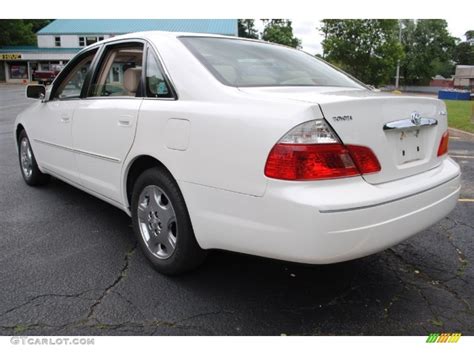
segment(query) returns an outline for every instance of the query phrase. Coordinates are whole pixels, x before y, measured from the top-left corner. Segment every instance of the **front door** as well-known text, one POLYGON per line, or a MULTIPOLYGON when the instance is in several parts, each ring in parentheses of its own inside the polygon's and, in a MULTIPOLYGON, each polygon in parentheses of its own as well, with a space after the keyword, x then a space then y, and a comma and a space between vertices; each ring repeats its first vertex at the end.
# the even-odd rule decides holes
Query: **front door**
POLYGON ((55 85, 52 91, 52 97, 46 102, 39 106, 38 118, 32 126, 32 133, 35 154, 41 166, 67 180, 75 182, 79 182, 73 149, 72 128, 73 118, 74 112, 81 100, 80 98, 85 76, 90 67, 92 61, 96 52, 96 49, 86 53, 72 62, 70 68, 66 68, 64 74, 55 85))

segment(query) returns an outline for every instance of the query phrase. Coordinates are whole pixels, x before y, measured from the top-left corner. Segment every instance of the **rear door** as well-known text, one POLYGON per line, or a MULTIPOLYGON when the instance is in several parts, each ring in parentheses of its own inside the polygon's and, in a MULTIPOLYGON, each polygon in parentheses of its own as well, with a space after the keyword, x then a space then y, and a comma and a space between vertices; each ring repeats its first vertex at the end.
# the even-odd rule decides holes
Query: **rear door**
POLYGON ((325 118, 332 126, 345 144, 363 145, 371 148, 378 158, 381 165, 381 171, 377 173, 364 175, 364 179, 370 183, 377 184, 417 174, 431 169, 440 164, 441 158, 436 155, 443 134, 447 129, 447 120, 444 103, 436 99, 418 97, 379 95, 368 96, 362 98, 346 96, 340 100, 335 100, 320 105, 325 118))
POLYGON ((87 97, 79 103, 75 111, 72 131, 75 156, 80 179, 83 186, 117 202, 121 202, 121 174, 122 166, 134 140, 139 109, 142 101, 142 79, 143 55, 144 43, 137 41, 122 41, 108 44, 104 49, 92 79, 87 97))

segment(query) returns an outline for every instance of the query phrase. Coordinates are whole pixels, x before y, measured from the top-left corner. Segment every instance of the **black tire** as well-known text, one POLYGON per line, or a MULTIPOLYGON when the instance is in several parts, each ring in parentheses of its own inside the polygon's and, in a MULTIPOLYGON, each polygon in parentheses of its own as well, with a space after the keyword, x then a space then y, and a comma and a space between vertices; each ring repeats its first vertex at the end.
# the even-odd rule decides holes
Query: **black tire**
POLYGON ((207 252, 200 248, 196 240, 187 208, 183 197, 176 182, 170 174, 164 169, 156 167, 144 171, 137 179, 133 187, 131 210, 132 214, 132 223, 135 235, 145 255, 155 269, 161 273, 168 275, 177 275, 193 269, 200 265, 205 259, 207 252), (145 193, 145 189, 153 186, 157 187, 162 190, 171 204, 175 214, 176 231, 176 239, 174 251, 166 258, 160 258, 150 250, 144 237, 141 229, 138 215, 138 211, 140 196, 145 193))
POLYGON ((38 186, 43 185, 49 182, 50 176, 41 172, 38 167, 30 142, 25 130, 22 130, 19 135, 18 140, 18 153, 20 168, 21 173, 25 182, 31 186, 38 186), (31 174, 27 175, 24 170, 22 164, 22 153, 21 155, 22 150, 21 146, 23 141, 25 138, 30 148, 31 154, 31 174))

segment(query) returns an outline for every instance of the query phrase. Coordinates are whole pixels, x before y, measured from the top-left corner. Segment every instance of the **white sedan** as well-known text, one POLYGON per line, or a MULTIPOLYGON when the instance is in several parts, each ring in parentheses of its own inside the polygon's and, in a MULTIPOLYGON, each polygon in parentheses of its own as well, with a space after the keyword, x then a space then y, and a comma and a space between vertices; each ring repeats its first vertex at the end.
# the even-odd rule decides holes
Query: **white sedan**
POLYGON ((28 185, 44 184, 53 176, 114 205, 132 217, 134 231, 145 254, 159 272, 176 274, 196 267, 204 258, 208 249, 222 249, 297 262, 319 264, 339 262, 375 253, 400 242, 440 220, 454 208, 460 191, 460 168, 447 154, 448 138, 446 109, 443 102, 435 99, 375 93, 359 82, 324 62, 298 50, 259 41, 220 36, 174 33, 147 32, 116 37, 85 48, 72 59, 47 91, 42 85, 27 86, 27 96, 38 100, 18 116, 14 127, 22 175, 28 185))

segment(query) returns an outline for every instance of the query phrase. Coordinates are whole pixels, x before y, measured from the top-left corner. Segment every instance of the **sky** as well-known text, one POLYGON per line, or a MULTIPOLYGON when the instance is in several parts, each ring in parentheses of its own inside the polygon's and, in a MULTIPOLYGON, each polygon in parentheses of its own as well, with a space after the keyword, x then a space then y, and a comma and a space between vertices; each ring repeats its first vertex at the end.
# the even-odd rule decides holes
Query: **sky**
MULTIPOLYGON (((307 21, 303 20, 292 20, 292 23, 294 35, 302 40, 302 44, 303 50, 311 54, 322 54, 322 49, 321 42, 323 38, 322 34, 316 29, 321 26, 320 20, 311 20, 307 21)), ((459 18, 454 20, 448 20, 448 28, 452 35, 465 41, 464 33, 469 30, 474 30, 474 25, 472 18, 460 19, 459 18)), ((263 29, 263 24, 259 19, 255 22, 257 29, 261 32, 263 29)))

